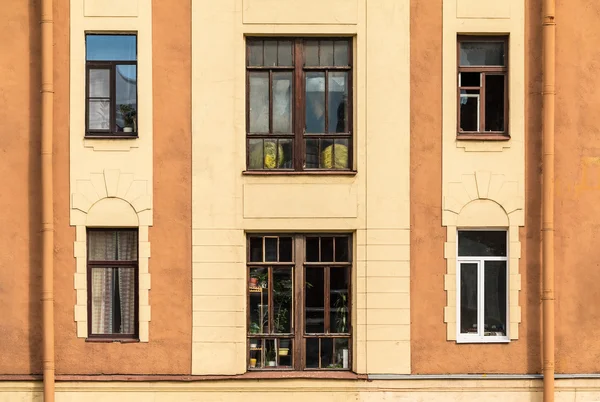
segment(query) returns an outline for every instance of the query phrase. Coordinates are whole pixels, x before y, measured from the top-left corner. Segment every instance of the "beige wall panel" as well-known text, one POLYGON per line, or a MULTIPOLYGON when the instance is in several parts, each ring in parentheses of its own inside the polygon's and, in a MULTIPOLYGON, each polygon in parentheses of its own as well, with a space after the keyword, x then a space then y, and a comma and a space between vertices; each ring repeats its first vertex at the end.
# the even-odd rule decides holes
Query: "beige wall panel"
POLYGON ((244 189, 244 218, 356 218, 358 211, 358 204, 356 188, 352 186, 336 184, 317 184, 300 186, 293 184, 245 184, 244 189))
POLYGON ((134 17, 138 15, 138 0, 84 0, 84 15, 87 17, 134 17))
POLYGON ((243 0, 243 22, 247 24, 263 23, 268 24, 356 24, 358 21, 358 0, 305 0, 301 1, 293 0, 243 0))
POLYGON ((485 0, 457 0, 456 14, 457 18, 510 18, 511 14, 511 1, 485 0))

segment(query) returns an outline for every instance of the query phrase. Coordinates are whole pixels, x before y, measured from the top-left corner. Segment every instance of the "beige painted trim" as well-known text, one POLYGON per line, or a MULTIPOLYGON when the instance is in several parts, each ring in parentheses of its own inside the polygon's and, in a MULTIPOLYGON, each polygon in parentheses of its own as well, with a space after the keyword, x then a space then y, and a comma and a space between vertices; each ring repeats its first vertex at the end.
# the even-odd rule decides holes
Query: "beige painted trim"
POLYGON ((508 335, 510 339, 518 339, 519 324, 521 320, 521 308, 519 304, 519 292, 521 288, 521 276, 519 272, 519 261, 521 257, 521 244, 519 240, 519 226, 523 226, 524 220, 522 205, 523 201, 519 194, 517 182, 506 182, 502 175, 495 175, 488 172, 480 171, 470 175, 464 175, 461 182, 449 183, 443 206, 443 224, 447 229, 447 240, 444 246, 444 255, 447 265, 446 274, 444 280, 444 288, 446 292, 447 300, 444 310, 444 321, 447 325, 447 340, 457 340, 457 320, 458 308, 456 298, 457 277, 456 272, 457 228, 506 228, 508 232, 509 278, 509 322, 508 335))
POLYGON ((100 174, 96 174, 88 181, 78 181, 77 192, 72 195, 72 208, 79 212, 74 218, 76 229, 76 240, 74 244, 74 253, 77 268, 74 277, 74 285, 77 295, 75 310, 75 320, 77 324, 77 336, 81 338, 87 338, 88 334, 87 309, 87 240, 86 228, 91 227, 138 227, 139 273, 139 336, 141 342, 148 342, 149 338, 150 307, 149 303, 150 275, 148 270, 150 254, 150 245, 148 237, 148 229, 150 225, 151 199, 147 190, 147 183, 143 181, 135 181, 132 174, 122 174, 117 170, 107 170, 100 174))
POLYGON ((71 197, 70 224, 76 227, 76 239, 74 245, 74 256, 76 260, 74 287, 77 294, 77 301, 74 309, 78 337, 87 338, 87 316, 86 227, 139 227, 139 334, 141 342, 149 342, 150 307, 149 302, 150 278, 149 269, 150 246, 148 232, 153 220, 152 208, 153 180, 152 141, 153 131, 152 76, 152 0, 70 0, 70 189, 71 197), (85 32, 137 32, 138 106, 139 138, 122 140, 106 139, 85 139, 85 32))

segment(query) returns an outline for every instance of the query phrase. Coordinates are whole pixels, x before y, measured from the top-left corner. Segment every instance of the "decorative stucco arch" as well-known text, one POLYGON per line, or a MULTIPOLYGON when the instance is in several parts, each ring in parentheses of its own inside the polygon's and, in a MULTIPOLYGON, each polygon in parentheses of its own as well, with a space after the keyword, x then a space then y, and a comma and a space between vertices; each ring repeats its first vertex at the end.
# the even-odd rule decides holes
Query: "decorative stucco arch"
POLYGON ((447 340, 456 340, 457 336, 456 319, 457 310, 456 301, 456 288, 457 284, 456 269, 457 230, 461 228, 504 228, 508 229, 509 253, 509 339, 518 339, 519 324, 521 320, 521 310, 519 304, 519 292, 521 288, 521 277, 519 273, 519 262, 521 255, 521 244, 519 240, 519 227, 524 225, 523 199, 519 192, 519 183, 506 181, 503 175, 482 171, 477 171, 472 174, 463 175, 461 182, 452 182, 446 187, 443 199, 443 224, 447 229, 447 237, 444 253, 447 264, 447 269, 444 281, 444 285, 447 296, 447 302, 444 311, 444 320, 447 325, 447 340))
POLYGON ((77 302, 75 306, 75 320, 77 324, 77 336, 83 338, 88 337, 87 296, 87 227, 137 227, 139 232, 138 239, 139 261, 139 336, 141 342, 149 342, 149 324, 151 317, 151 311, 149 303, 149 292, 151 285, 149 269, 150 245, 148 238, 148 230, 152 223, 152 206, 147 182, 142 180, 135 180, 133 174, 123 173, 115 169, 92 174, 88 180, 76 180, 71 200, 71 225, 76 226, 76 240, 74 244, 74 256, 77 262, 74 284, 77 295, 77 302))

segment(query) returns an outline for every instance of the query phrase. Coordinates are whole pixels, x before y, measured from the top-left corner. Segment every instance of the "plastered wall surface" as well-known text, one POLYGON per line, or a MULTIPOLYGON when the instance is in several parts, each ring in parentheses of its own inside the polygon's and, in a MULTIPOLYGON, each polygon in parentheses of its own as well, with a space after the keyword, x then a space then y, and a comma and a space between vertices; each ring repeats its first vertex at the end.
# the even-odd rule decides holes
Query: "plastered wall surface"
MULTIPOLYGON (((527 232, 519 228, 524 225, 525 146, 525 81, 524 36, 525 14, 537 19, 535 4, 526 9, 522 2, 510 2, 508 15, 497 7, 497 2, 479 2, 477 7, 465 6, 464 1, 428 2, 413 0, 411 11, 411 218, 411 267, 412 373, 519 373, 536 372, 539 367, 539 306, 539 289, 539 275, 524 271, 523 257, 532 262, 536 248, 527 253, 522 239, 537 234, 535 225, 527 232), (509 318, 511 343, 498 345, 456 344, 455 244, 457 227, 505 227, 509 232, 509 242, 511 285, 509 318), (479 141, 456 141, 456 36, 469 33, 510 33, 510 120, 511 140, 500 146, 479 141)), ((526 222, 536 225, 536 212, 532 212, 526 222)))
POLYGON ((37 346, 41 341, 41 274, 38 268, 41 262, 39 251, 41 247, 41 208, 35 201, 41 197, 41 187, 39 155, 40 151, 40 97, 41 73, 37 60, 40 49, 40 33, 37 7, 32 7, 26 2, 14 4, 3 0, 0 4, 0 12, 3 16, 0 26, 0 33, 3 38, 13 38, 0 43, 0 75, 3 81, 0 99, 0 115, 2 131, 0 138, 0 183, 4 189, 0 198, 0 223, 4 229, 0 233, 0 241, 3 246, 3 251, 0 257, 0 309, 3 318, 0 328, 0 373, 22 373, 41 372, 41 351, 37 346))
POLYGON ((189 374, 191 365, 191 184, 190 82, 190 4, 181 3, 175 6, 166 1, 138 1, 134 17, 130 2, 122 7, 116 3, 102 8, 104 14, 99 17, 95 1, 75 2, 59 0, 61 4, 55 4, 55 21, 61 18, 62 36, 55 35, 55 64, 58 77, 55 98, 63 100, 63 106, 55 107, 61 114, 61 129, 55 131, 56 151, 55 215, 57 220, 55 273, 56 313, 56 373, 120 373, 189 374), (86 342, 86 314, 82 306, 86 290, 80 274, 85 275, 85 226, 138 226, 140 231, 140 343, 119 344, 86 342), (138 54, 140 122, 145 128, 137 141, 83 140, 84 101, 80 98, 84 85, 82 70, 85 66, 84 35, 85 30, 134 30, 138 32, 138 54), (151 285, 150 272, 163 280, 151 285), (150 249, 152 241, 162 246, 156 251, 150 249), (161 74, 153 75, 153 68, 158 68, 161 74), (176 83, 178 91, 171 90, 176 83), (152 128, 160 133, 154 136, 152 128), (69 37, 69 15, 71 20, 69 37))
MULTIPOLYGON (((167 402, 189 402, 201 400, 211 402, 224 401, 260 401, 269 400, 304 401, 309 393, 311 400, 318 402, 342 402, 350 400, 361 402, 384 402, 388 401, 403 402, 474 402, 483 400, 494 402, 542 402, 542 380, 466 380, 452 381, 430 380, 374 381, 329 381, 317 380, 299 383, 295 381, 285 380, 266 383, 262 381, 205 381, 193 383, 84 383, 73 382, 58 383, 56 389, 56 402, 74 402, 83 400, 93 402, 115 402, 125 400, 167 402)), ((595 380, 557 380, 555 402, 587 402, 600 399, 600 391, 595 380)), ((0 402, 34 402, 41 401, 41 383, 17 382, 4 382, 0 391, 0 402)))
POLYGON ((214 3, 194 1, 192 5, 192 37, 193 217, 193 350, 192 374, 232 374, 246 372, 245 308, 246 302, 245 233, 249 231, 323 232, 346 231, 355 233, 353 332, 353 370, 360 372, 410 373, 408 280, 409 242, 409 141, 409 79, 408 2, 387 0, 344 2, 343 8, 337 0, 320 1, 318 18, 307 23, 307 7, 301 9, 292 1, 275 2, 267 0, 226 0, 214 3), (268 34, 296 36, 317 35, 338 35, 354 37, 354 147, 356 176, 254 176, 241 174, 245 169, 245 35, 264 35, 268 34), (380 95, 383 90, 388 94, 384 100, 380 95), (394 169, 384 168, 393 161, 394 169), (380 303, 386 296, 390 303, 380 303))

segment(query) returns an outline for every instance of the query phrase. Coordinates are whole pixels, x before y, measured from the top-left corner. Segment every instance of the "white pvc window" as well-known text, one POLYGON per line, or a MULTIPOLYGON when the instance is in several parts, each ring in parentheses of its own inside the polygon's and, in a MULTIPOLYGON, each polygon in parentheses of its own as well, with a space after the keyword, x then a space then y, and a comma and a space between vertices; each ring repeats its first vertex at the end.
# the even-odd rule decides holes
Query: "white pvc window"
POLYGON ((509 342, 508 329, 508 243, 506 230, 458 230, 457 257, 457 342, 509 342))

